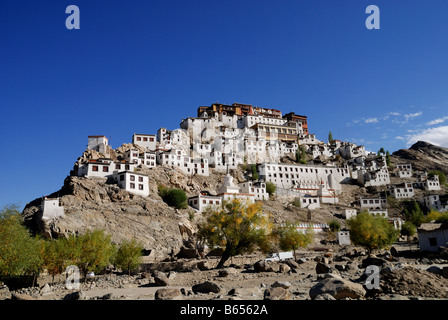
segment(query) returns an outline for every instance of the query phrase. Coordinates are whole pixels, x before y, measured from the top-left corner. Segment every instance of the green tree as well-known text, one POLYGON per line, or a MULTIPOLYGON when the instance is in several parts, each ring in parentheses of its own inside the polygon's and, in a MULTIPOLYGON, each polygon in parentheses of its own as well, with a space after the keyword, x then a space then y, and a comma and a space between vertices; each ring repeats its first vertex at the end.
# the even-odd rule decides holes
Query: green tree
POLYGON ((405 220, 410 222, 417 227, 419 227, 424 220, 424 213, 420 205, 417 201, 413 200, 415 201, 408 201, 404 203, 405 207, 404 210, 405 220))
POLYGON ((255 181, 259 179, 259 176, 257 172, 257 168, 255 164, 252 164, 251 167, 251 172, 252 180, 255 181))
POLYGON ((167 203, 169 206, 174 207, 178 209, 183 209, 188 208, 187 197, 185 191, 175 188, 167 188, 161 185, 158 188, 159 194, 165 203, 167 203))
POLYGON ((409 221, 405 221, 402 225, 400 232, 400 234, 407 237, 407 241, 411 240, 410 239, 410 237, 414 236, 416 232, 416 228, 414 224, 411 224, 413 223, 409 221))
POLYGON ((99 272, 111 263, 112 258, 115 254, 116 247, 112 244, 110 235, 106 235, 103 230, 95 230, 93 231, 88 231, 84 234, 78 237, 75 242, 78 246, 79 249, 78 266, 86 276, 89 271, 99 272))
POLYGON ((390 153, 389 151, 386 151, 386 163, 389 168, 391 166, 391 162, 390 153))
POLYGON ((217 268, 223 267, 226 261, 233 256, 246 253, 251 252, 257 247, 264 251, 268 251, 270 244, 271 222, 266 215, 262 213, 260 203, 245 203, 239 199, 235 198, 224 203, 223 207, 218 209, 210 209, 205 212, 206 221, 199 226, 198 234, 198 238, 206 242, 210 248, 220 247, 224 249, 223 253, 219 262, 217 268))
POLYGON ((330 145, 334 143, 334 141, 333 136, 331 131, 330 131, 328 136, 328 140, 330 145))
POLYGON ((337 220, 332 220, 328 223, 330 231, 333 232, 338 232, 340 230, 341 226, 340 222, 337 220))
POLYGON ((297 226, 288 222, 285 227, 279 227, 276 231, 276 235, 278 238, 279 246, 281 250, 288 251, 292 250, 294 254, 294 259, 297 260, 296 254, 296 250, 300 248, 305 248, 312 243, 314 236, 314 232, 312 228, 310 228, 304 233, 297 230, 297 226))
POLYGON ((356 245, 364 246, 368 251, 369 257, 373 249, 381 249, 391 244, 397 240, 398 232, 388 221, 386 218, 379 215, 372 215, 364 211, 354 217, 350 218, 347 222, 350 229, 350 235, 351 241, 356 245))
POLYGON ((266 182, 266 192, 271 196, 275 193, 276 189, 276 187, 274 183, 270 182, 266 182))
POLYGON ((377 154, 379 156, 387 154, 386 153, 384 148, 382 147, 381 147, 377 154))
POLYGON ((296 151, 296 161, 297 163, 306 164, 307 162, 307 156, 305 147, 302 144, 296 151))
POLYGON ((114 261, 117 267, 121 268, 123 270, 127 270, 130 276, 130 271, 135 269, 141 264, 142 258, 142 254, 143 246, 134 239, 122 242, 118 248, 114 261))
POLYGON ((2 207, 0 214, 0 279, 8 279, 18 277, 25 275, 33 275, 36 277, 42 266, 41 252, 43 247, 42 241, 37 238, 32 236, 28 230, 23 224, 23 220, 16 205, 2 207))

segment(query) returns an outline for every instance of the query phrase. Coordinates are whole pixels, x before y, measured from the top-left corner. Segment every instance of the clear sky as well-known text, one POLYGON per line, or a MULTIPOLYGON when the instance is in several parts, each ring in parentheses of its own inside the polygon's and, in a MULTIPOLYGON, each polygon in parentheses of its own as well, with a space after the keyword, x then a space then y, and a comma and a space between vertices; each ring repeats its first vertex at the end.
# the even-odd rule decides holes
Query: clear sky
POLYGON ((307 115, 311 133, 326 142, 330 130, 334 138, 365 145, 368 150, 377 151, 382 147, 391 152, 408 147, 418 139, 448 147, 448 0, 306 0, 301 1, 193 0, 124 1, 112 0, 1 0, 0 5, 0 107, 1 113, 0 206, 16 203, 22 208, 35 198, 57 191, 86 147, 88 135, 107 135, 113 148, 131 142, 132 133, 155 133, 161 126, 176 130, 182 118, 196 115, 196 107, 217 102, 230 104, 238 102, 307 115), (374 4, 380 8, 380 30, 368 30, 365 25, 367 6, 374 4), (65 24, 69 4, 80 8, 80 30, 68 30, 65 24))

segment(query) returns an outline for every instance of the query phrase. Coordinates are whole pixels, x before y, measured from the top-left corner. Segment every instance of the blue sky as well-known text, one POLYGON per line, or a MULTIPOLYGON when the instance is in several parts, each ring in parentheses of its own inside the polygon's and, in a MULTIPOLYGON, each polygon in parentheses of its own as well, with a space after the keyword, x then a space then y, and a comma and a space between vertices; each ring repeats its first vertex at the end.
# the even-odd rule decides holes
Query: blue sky
POLYGON ((0 93, 2 154, 0 161, 0 206, 16 203, 22 208, 31 200, 59 189, 77 159, 85 149, 88 135, 106 135, 114 148, 131 141, 132 133, 155 133, 161 126, 176 130, 182 118, 195 115, 197 107, 215 102, 228 103, 239 102, 308 115, 310 132, 325 141, 331 129, 334 138, 365 145, 368 150, 376 151, 382 147, 393 152, 422 139, 448 148, 448 25, 446 21, 447 0, 390 0, 236 1, 192 0, 188 1, 46 0, 1 0, 0 5, 0 93), (73 4, 80 8, 81 30, 69 30, 65 27, 66 7, 73 4), (366 7, 373 4, 380 8, 380 30, 369 30, 365 27, 366 7))

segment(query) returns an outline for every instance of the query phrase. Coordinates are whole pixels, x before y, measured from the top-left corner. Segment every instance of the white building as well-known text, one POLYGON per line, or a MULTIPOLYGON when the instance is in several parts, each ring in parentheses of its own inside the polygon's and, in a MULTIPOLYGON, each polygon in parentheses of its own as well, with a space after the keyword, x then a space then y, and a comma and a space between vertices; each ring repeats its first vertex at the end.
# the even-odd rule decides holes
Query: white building
POLYGON ((339 245, 349 245, 351 244, 350 235, 350 231, 346 230, 342 230, 337 232, 337 241, 339 245))
POLYGON ((407 164, 396 164, 396 167, 398 171, 397 173, 400 178, 408 178, 412 177, 413 173, 411 164, 405 163, 407 164))
POLYGON ((367 153, 364 146, 357 146, 356 144, 347 142, 342 142, 338 149, 336 150, 336 154, 339 154, 342 158, 347 159, 351 159, 359 157, 366 157, 367 153))
POLYGON ((222 205, 222 198, 221 196, 213 195, 206 191, 202 191, 198 196, 190 197, 188 200, 188 204, 192 207, 196 209, 200 212, 204 212, 205 210, 210 209, 214 210, 220 208, 222 205))
POLYGON ((173 149, 167 150, 156 150, 156 160, 158 165, 162 165, 178 167, 183 173, 190 175, 194 175, 209 176, 209 164, 208 159, 204 158, 191 158, 185 154, 184 150, 177 149, 173 149))
POLYGON ((361 197, 359 201, 360 201, 360 205, 361 209, 370 209, 377 210, 386 209, 387 207, 387 200, 386 198, 378 197, 361 197))
POLYGON ((147 149, 154 151, 156 148, 156 135, 146 134, 135 134, 135 132, 132 138, 132 143, 147 149))
POLYGON ((61 204, 60 199, 58 198, 52 199, 51 200, 46 197, 42 199, 41 203, 41 207, 42 219, 46 220, 50 220, 55 219, 59 217, 63 217, 64 215, 64 208, 61 204))
POLYGON ((277 186, 286 189, 295 189, 300 192, 311 194, 316 194, 323 182, 328 189, 333 190, 338 194, 341 190, 340 183, 350 179, 348 168, 332 166, 303 165, 297 164, 270 163, 262 163, 257 167, 260 178, 268 182, 272 182, 277 186))
POLYGON ((430 178, 426 172, 421 174, 417 175, 417 182, 415 183, 416 187, 418 187, 428 191, 435 191, 440 190, 440 186, 439 177, 438 175, 434 175, 430 178))
MULTIPOLYGON (((372 156, 368 157, 359 157, 355 159, 362 161, 361 168, 357 172, 357 178, 359 183, 366 187, 371 186, 381 186, 390 184, 390 178, 389 173, 386 162, 385 156, 372 156)), ((355 162, 359 165, 359 161, 355 162)))
MULTIPOLYGON (((256 187, 250 182, 241 183, 240 186, 235 185, 233 181, 233 177, 227 173, 222 184, 217 191, 218 195, 213 195, 207 191, 201 191, 198 196, 189 197, 188 202, 189 205, 201 212, 208 209, 208 208, 215 209, 223 205, 226 201, 230 201, 233 199, 238 199, 252 203, 258 199, 262 200, 264 196, 261 189, 263 188, 261 184, 256 187)), ((264 186, 264 193, 265 191, 265 184, 264 186)))
POLYGON ((413 184, 409 182, 404 182, 404 183, 397 185, 392 185, 388 187, 388 194, 392 196, 397 199, 401 199, 410 198, 414 197, 414 191, 413 184))
POLYGON ((90 135, 92 136, 88 136, 88 142, 87 149, 90 150, 94 150, 99 152, 102 153, 108 154, 109 152, 108 144, 108 140, 105 136, 101 135, 90 135))
POLYGON ((266 184, 263 182, 259 182, 245 181, 247 182, 239 183, 239 188, 241 193, 250 194, 254 194, 255 198, 255 200, 260 200, 260 201, 269 199, 269 195, 266 191, 266 184))
POLYGON ((357 213, 357 209, 345 208, 344 210, 343 208, 342 215, 343 217, 348 220, 349 219, 356 216, 358 212, 357 213))
POLYGON ((117 173, 117 183, 119 187, 131 193, 146 197, 149 195, 149 180, 148 176, 140 173, 127 171, 117 173))
POLYGON ((106 178, 113 175, 113 172, 115 169, 114 161, 111 159, 99 159, 95 160, 90 160, 86 163, 78 164, 78 176, 93 177, 97 177, 106 178))
POLYGON ((306 208, 312 210, 319 208, 320 208, 320 204, 319 197, 306 194, 300 194, 299 196, 300 204, 301 208, 306 208))
POLYGON ((423 197, 422 202, 429 210, 433 210, 441 212, 447 212, 448 210, 448 203, 446 198, 448 197, 442 195, 442 199, 439 195, 435 194, 431 194, 433 195, 428 195, 423 197))
POLYGON ((444 223, 422 223, 420 227, 417 229, 419 242, 419 246, 421 251, 426 252, 437 252, 440 246, 447 246, 448 238, 448 226, 444 223))
POLYGON ((130 163, 125 161, 121 162, 115 162, 111 159, 100 159, 96 160, 90 160, 86 163, 78 164, 78 171, 77 175, 83 177, 94 177, 107 178, 116 176, 117 172, 125 170, 132 171, 137 167, 137 163, 130 163))

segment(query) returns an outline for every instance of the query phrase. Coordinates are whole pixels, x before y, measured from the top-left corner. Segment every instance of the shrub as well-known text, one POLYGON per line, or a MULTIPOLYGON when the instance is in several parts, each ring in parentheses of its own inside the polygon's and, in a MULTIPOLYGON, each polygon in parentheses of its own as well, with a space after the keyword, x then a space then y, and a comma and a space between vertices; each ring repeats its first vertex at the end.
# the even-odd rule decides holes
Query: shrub
POLYGON ((42 241, 37 238, 32 236, 28 230, 23 224, 23 220, 16 206, 5 206, 0 212, 0 279, 4 280, 18 277, 26 275, 31 275, 36 276, 42 267, 42 262, 41 253, 43 245, 42 241))
POLYGON ((141 263, 142 254, 143 246, 134 239, 129 241, 125 241, 119 246, 114 260, 117 267, 121 268, 123 270, 127 270, 129 275, 131 271, 137 268, 141 263))
POLYGON ((235 198, 225 203, 222 208, 208 210, 204 213, 206 217, 206 221, 199 226, 198 237, 201 240, 206 241, 211 249, 217 247, 224 248, 221 258, 216 268, 221 268, 227 260, 233 256, 253 251, 257 247, 263 251, 267 251, 270 244, 270 240, 269 235, 271 227, 271 222, 269 218, 261 212, 261 205, 258 203, 244 203, 239 199, 235 198))
POLYGON ((159 190, 159 194, 165 203, 167 203, 169 206, 174 207, 178 209, 183 209, 188 208, 187 197, 185 191, 181 190, 182 189, 171 188, 167 188, 163 186, 159 186, 158 189, 159 190))
POLYGON ((386 218, 378 215, 372 215, 366 212, 362 212, 354 217, 350 218, 347 222, 350 229, 350 235, 351 241, 356 245, 364 246, 367 249, 370 256, 372 250, 384 248, 397 240, 398 232, 388 221, 386 218))
POLYGON ((276 190, 276 186, 271 182, 267 182, 266 185, 266 191, 270 196, 274 194, 276 190))

